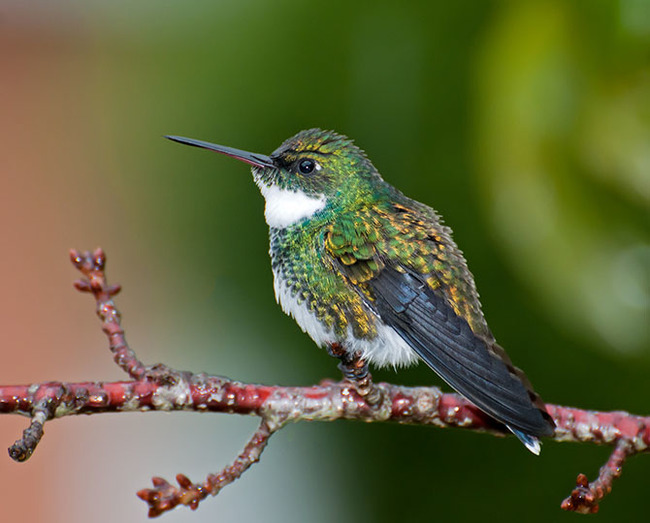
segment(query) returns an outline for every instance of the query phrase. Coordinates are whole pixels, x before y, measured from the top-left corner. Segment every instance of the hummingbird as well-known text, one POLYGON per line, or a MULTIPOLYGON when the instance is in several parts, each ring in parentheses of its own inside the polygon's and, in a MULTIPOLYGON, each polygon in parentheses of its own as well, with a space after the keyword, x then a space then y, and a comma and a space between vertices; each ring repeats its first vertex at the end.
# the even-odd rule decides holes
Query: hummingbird
POLYGON ((463 255, 452 238, 452 232, 433 208, 409 198, 385 181, 363 151, 344 135, 310 128, 289 138, 269 156, 178 136, 165 136, 170 140, 223 154, 252 165, 252 176, 265 200, 265 218, 270 230, 270 252, 276 300, 318 346, 328 348, 343 361, 361 366, 407 366, 422 360, 451 387, 511 431, 534 454, 541 452, 539 437, 553 435, 555 425, 524 372, 514 366, 503 348, 497 343, 483 315, 474 280, 463 255))

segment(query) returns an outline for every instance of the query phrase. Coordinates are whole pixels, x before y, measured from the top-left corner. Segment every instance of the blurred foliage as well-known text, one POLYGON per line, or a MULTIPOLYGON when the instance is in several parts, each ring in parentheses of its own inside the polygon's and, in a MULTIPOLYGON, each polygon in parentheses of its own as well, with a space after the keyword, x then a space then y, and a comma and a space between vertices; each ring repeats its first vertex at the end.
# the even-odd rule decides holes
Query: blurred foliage
POLYGON ((624 352, 646 352, 650 342, 650 238, 649 234, 650 176, 650 3, 623 2, 619 4, 583 3, 568 9, 565 3, 536 3, 525 3, 503 14, 491 29, 479 59, 479 169, 487 209, 509 258, 528 286, 565 325, 597 347, 624 352))
MULTIPOLYGON (((306 384, 337 375, 336 367, 274 304, 262 201, 244 166, 228 159, 163 141, 162 134, 178 134, 266 153, 303 127, 331 128, 351 136, 366 151, 385 178, 409 195, 438 209, 451 227, 474 272, 491 329, 547 401, 601 409, 624 409, 647 414, 650 359, 650 3, 644 0, 395 2, 202 1, 41 2, 35 19, 77 45, 84 77, 77 96, 97 134, 85 137, 86 156, 96 159, 91 181, 112 197, 118 246, 134 267, 156 253, 157 265, 135 268, 134 284, 144 273, 161 288, 152 307, 176 318, 172 323, 162 314, 144 338, 159 351, 148 356, 176 366, 269 383, 306 384), (175 333, 179 314, 188 331, 175 333)), ((304 440, 314 461, 301 474, 322 477, 318 487, 332 499, 332 510, 314 515, 313 521, 475 520, 493 516, 506 521, 557 521, 574 518, 558 509, 579 471, 594 475, 607 450, 547 443, 540 459, 532 458, 517 442, 455 431, 348 423, 294 428, 292 438, 304 440)), ((641 514, 648 462, 642 458, 631 461, 598 517, 600 521, 624 521, 641 514)), ((377 378, 409 384, 439 383, 426 368, 375 372, 377 378)), ((302 504, 290 491, 301 477, 286 481, 286 499, 266 509, 265 520, 290 520, 287 504, 302 504)), ((198 511, 219 515, 219 498, 198 511)), ((221 493, 247 488, 243 481, 221 493)))

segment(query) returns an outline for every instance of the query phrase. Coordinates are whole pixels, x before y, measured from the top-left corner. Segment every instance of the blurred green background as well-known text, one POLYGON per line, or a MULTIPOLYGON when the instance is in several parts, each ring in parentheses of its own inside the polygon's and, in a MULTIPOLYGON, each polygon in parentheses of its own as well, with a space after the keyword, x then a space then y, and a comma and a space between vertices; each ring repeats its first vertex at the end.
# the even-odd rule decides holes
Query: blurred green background
MULTIPOLYGON (((0 108, 3 113, 0 206, 3 354, 1 383, 59 380, 123 379, 111 361, 88 298, 72 292, 67 248, 106 248, 109 277, 125 286, 118 301, 132 346, 145 361, 271 384, 311 384, 337 375, 336 365, 274 304, 263 201, 243 164, 163 140, 162 134, 180 134, 267 154, 300 128, 331 128, 355 138, 387 180, 409 195, 438 209, 452 228, 474 274, 492 331, 548 402, 598 409, 650 414, 650 3, 644 0, 396 2, 202 1, 4 1, 0 7, 0 108)), ((439 520, 572 521, 579 517, 558 509, 580 471, 594 478, 609 449, 548 442, 537 459, 516 441, 455 430, 344 422, 292 425, 275 436, 259 464, 196 512, 177 508, 164 521, 374 522, 439 520)), ((195 480, 230 463, 256 424, 251 418, 193 414, 137 414, 68 419, 48 424, 44 441, 27 465, 0 460, 0 504, 6 521, 145 521, 145 507, 133 494, 155 474, 169 478, 182 471, 195 480)), ((649 459, 645 455, 631 459, 597 517, 601 521, 628 521, 645 513, 649 459)), ((423 367, 398 372, 375 371, 375 378, 406 384, 439 384, 430 371, 423 367)), ((11 445, 26 421, 5 416, 0 425, 0 440, 11 445)))

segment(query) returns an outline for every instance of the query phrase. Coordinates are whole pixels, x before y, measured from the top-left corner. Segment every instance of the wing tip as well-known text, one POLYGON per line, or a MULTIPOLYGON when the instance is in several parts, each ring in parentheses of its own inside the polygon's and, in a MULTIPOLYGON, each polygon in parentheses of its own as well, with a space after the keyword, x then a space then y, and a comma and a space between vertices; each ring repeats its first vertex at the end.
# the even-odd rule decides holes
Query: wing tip
POLYGON ((541 444, 540 440, 536 437, 525 433, 521 431, 508 426, 508 428, 525 446, 529 451, 536 455, 539 455, 541 451, 541 444))

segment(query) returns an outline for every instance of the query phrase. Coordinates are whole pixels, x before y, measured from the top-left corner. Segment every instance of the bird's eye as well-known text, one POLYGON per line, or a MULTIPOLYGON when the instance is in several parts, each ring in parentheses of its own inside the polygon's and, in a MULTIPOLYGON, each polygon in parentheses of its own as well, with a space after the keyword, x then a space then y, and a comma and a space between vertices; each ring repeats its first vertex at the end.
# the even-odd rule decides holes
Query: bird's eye
POLYGON ((302 159, 298 164, 298 169, 301 174, 305 174, 305 175, 309 174, 313 172, 316 166, 316 162, 314 160, 310 159, 302 159))

